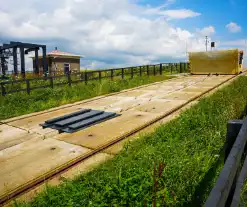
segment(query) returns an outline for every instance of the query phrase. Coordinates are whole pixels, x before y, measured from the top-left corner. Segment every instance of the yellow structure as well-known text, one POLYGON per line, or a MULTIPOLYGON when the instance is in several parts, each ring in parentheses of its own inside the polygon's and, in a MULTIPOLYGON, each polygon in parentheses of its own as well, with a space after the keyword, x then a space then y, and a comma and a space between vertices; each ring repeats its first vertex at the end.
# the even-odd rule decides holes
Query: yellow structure
POLYGON ((223 50, 204 52, 193 52, 189 53, 189 55, 190 69, 192 74, 238 74, 242 71, 243 63, 243 51, 239 51, 238 49, 233 49, 235 50, 223 50))

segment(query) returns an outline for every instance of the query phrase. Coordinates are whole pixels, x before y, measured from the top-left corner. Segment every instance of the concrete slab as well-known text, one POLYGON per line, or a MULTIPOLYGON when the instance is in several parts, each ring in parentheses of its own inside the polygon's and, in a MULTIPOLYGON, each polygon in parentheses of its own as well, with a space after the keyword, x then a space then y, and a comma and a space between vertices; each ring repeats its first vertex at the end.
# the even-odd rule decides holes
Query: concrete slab
POLYGON ((44 128, 38 125, 36 126, 38 127, 32 128, 29 130, 28 129, 29 133, 34 133, 39 135, 43 137, 44 139, 53 137, 54 136, 58 134, 59 132, 57 130, 49 128, 43 129, 44 128))
POLYGON ((79 107, 84 108, 90 108, 94 109, 107 111, 112 112, 120 113, 121 112, 126 111, 136 106, 140 105, 140 104, 149 99, 144 99, 140 98, 138 99, 134 97, 117 97, 116 99, 109 104, 101 103, 102 102, 94 103, 96 102, 79 105, 79 107))
POLYGON ((136 129, 142 125, 157 117, 157 114, 155 114, 133 110, 128 110, 130 111, 125 112, 119 117, 109 120, 86 129, 81 131, 76 132, 72 134, 62 134, 58 135, 54 138, 70 143, 78 145, 92 149, 95 149, 101 146, 106 144, 111 141, 117 139, 117 137, 121 136, 127 133, 136 129))
POLYGON ((141 111, 143 112, 156 113, 161 115, 166 113, 179 106, 185 103, 187 101, 181 100, 175 100, 171 101, 167 100, 163 100, 161 99, 159 100, 155 99, 157 100, 152 100, 138 107, 135 107, 135 110, 141 111))
POLYGON ((143 95, 147 95, 145 94, 150 93, 150 91, 142 90, 133 90, 135 91, 131 91, 123 93, 116 95, 119 97, 127 97, 125 96, 130 97, 139 97, 143 95))
POLYGON ((127 111, 138 106, 142 105, 143 103, 148 101, 149 99, 142 98, 136 99, 134 98, 131 100, 120 101, 109 106, 105 108, 105 111, 120 113, 126 112, 127 111))
POLYGON ((175 92, 168 95, 158 97, 161 99, 174 100, 172 101, 177 100, 189 100, 201 94, 201 92, 186 92, 178 91, 180 92, 175 92))
POLYGON ((197 84, 197 87, 208 87, 212 88, 217 85, 221 82, 225 81, 223 80, 216 80, 214 81, 205 81, 201 83, 197 84))
POLYGON ((185 82, 183 81, 192 81, 195 79, 187 78, 184 78, 180 79, 175 79, 170 81, 171 85, 173 83, 181 83, 181 84, 185 82))
MULTIPOLYGON (((32 199, 39 193, 45 190, 47 186, 47 185, 52 186, 58 185, 64 181, 64 179, 71 179, 75 177, 86 173, 92 170, 97 166, 102 163, 114 157, 111 155, 104 153, 99 153, 89 158, 80 163, 74 167, 55 177, 50 180, 49 180, 42 184, 37 186, 33 189, 29 191, 29 192, 22 195, 17 198, 16 201, 23 202, 21 201, 26 201, 26 202, 32 199)), ((8 203, 3 207, 12 207, 14 203, 13 201, 8 203)))
MULTIPOLYGON (((40 132, 40 134, 45 134, 41 132, 42 127, 40 127, 40 124, 52 118, 60 116, 81 110, 82 109, 77 106, 73 106, 71 107, 54 111, 47 113, 42 114, 32 117, 30 117, 23 119, 7 123, 10 125, 16 127, 32 132, 40 132)), ((50 129, 48 132, 50 133, 50 129)))
POLYGON ((49 171, 54 169, 58 166, 63 164, 78 156, 91 151, 88 149, 83 147, 77 146, 70 144, 54 139, 39 140, 37 139, 32 139, 30 140, 15 146, 6 149, 1 151, 0 156, 0 193, 0 197, 7 194, 13 190, 21 186, 26 184, 36 178, 43 175, 49 171))
POLYGON ((84 106, 82 107, 89 105, 94 107, 94 108, 107 106, 120 100, 122 99, 116 96, 118 95, 114 96, 112 96, 103 98, 99 100, 95 100, 87 103, 84 103, 77 106, 79 107, 84 106))
POLYGON ((29 140, 36 137, 41 137, 40 135, 33 133, 29 133, 25 130, 14 127, 5 124, 1 124, 3 125, 0 125, 0 150, 6 149, 7 148, 18 144, 29 140))
POLYGON ((192 87, 188 87, 180 91, 181 92, 195 92, 202 93, 208 90, 210 88, 208 87, 204 87, 190 86, 192 87))
MULTIPOLYGON (((104 152, 112 154, 116 154, 120 152, 123 148, 125 144, 139 138, 139 137, 147 132, 151 132, 155 130, 155 128, 159 126, 161 124, 163 124, 177 117, 184 110, 190 107, 198 102, 199 101, 192 101, 192 102, 176 112, 164 118, 158 122, 157 122, 149 127, 146 128, 139 133, 135 134, 132 136, 119 142, 116 144, 104 150, 104 152)), ((199 84, 200 86, 200 82, 194 85, 190 86, 187 87, 181 90, 177 93, 174 92, 172 96, 177 95, 178 95, 178 93, 190 92, 188 93, 184 93, 186 94, 184 98, 187 100, 187 99, 192 97, 201 93, 203 93, 211 88, 212 88, 212 86, 208 86, 198 87, 199 84), (189 98, 188 96, 189 93, 189 98)), ((225 77, 220 76, 216 77, 217 76, 213 76, 214 83, 217 85, 218 84, 225 80, 229 79, 234 76, 223 76, 225 77)), ((207 77, 206 80, 204 75, 204 77, 200 76, 200 80, 205 81, 212 80, 212 77, 207 77)), ((143 108, 145 111, 145 105, 141 105, 143 106, 137 107, 135 109, 136 111, 139 107, 142 111, 143 108)), ((148 107, 148 103, 146 107, 147 109, 151 109, 146 111, 152 111, 152 110, 152 106, 148 107)), ((178 100, 174 100, 170 103, 174 104, 175 102, 179 103, 178 100)), ((163 106, 163 109, 168 108, 167 105, 165 108, 161 103, 160 107, 162 108, 163 106)), ((154 86, 150 86, 149 89, 155 88, 154 86)), ((181 100, 181 104, 185 102, 185 100, 181 100)), ((156 106, 155 109, 160 104, 153 104, 156 106)), ((165 104, 169 104, 166 101, 168 100, 164 100, 165 104)), ((196 79, 199 77, 195 78, 194 77, 192 78, 196 79)), ((155 113, 154 111, 151 113, 155 113)), ((162 86, 165 87, 167 86, 162 86)))
POLYGON ((137 139, 155 131, 157 127, 170 121, 176 118, 184 111, 194 105, 198 103, 198 101, 193 101, 191 102, 181 109, 169 115, 157 122, 151 125, 140 132, 138 132, 127 138, 104 150, 105 153, 113 154, 117 154, 127 145, 133 141, 134 141, 137 139))
POLYGON ((161 89, 162 87, 163 90, 170 91, 174 89, 174 87, 173 86, 169 86, 160 84, 159 85, 155 85, 146 87, 145 90, 148 91, 146 90, 156 91, 161 89))

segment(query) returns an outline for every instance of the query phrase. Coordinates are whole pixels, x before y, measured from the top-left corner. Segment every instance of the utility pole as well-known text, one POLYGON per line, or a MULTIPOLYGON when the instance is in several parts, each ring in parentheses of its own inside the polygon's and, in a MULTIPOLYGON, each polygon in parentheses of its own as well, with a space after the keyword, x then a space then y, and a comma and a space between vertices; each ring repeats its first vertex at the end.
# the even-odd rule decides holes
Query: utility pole
POLYGON ((186 42, 186 59, 188 56, 188 50, 187 39, 186 42))
POLYGON ((206 43, 205 41, 206 48, 206 52, 207 50, 208 40, 208 36, 206 36, 206 43))
POLYGON ((247 40, 245 40, 245 54, 247 51, 247 40))

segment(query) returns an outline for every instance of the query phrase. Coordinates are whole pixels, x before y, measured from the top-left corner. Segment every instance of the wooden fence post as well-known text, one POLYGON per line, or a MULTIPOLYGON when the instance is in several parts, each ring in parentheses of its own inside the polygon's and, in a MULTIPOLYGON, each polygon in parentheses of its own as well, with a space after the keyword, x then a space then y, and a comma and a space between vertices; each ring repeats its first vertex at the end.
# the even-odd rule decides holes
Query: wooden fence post
POLYGON ((26 79, 26 86, 27 94, 30 95, 30 80, 26 79))
POLYGON ((6 94, 6 89, 3 82, 2 84, 1 82, 1 86, 2 96, 5 96, 6 94))
POLYGON ((87 80, 88 82, 87 78, 88 80, 87 72, 84 73, 85 77, 84 76, 85 80, 85 85, 87 85, 87 80))
POLYGON ((162 62, 160 65, 160 75, 162 75, 162 62))
POLYGON ((170 71, 171 69, 171 75, 173 71, 172 70, 172 65, 173 64, 169 63, 170 71))
POLYGON ((147 76, 149 76, 149 65, 147 65, 147 76))
POLYGON ((243 120, 230 120, 227 124, 227 131, 225 147, 224 160, 225 162, 227 158, 237 137, 241 128, 243 124, 243 120))
POLYGON ((122 79, 124 79, 124 68, 122 68, 122 79))
POLYGON ((182 70, 182 63, 180 61, 180 73, 184 72, 182 70))
POLYGON ((54 87, 53 78, 51 75, 50 80, 50 86, 53 90, 54 87))
POLYGON ((112 69, 111 72, 111 80, 113 80, 114 73, 114 69, 112 69))
POLYGON ((140 74, 140 78, 142 75, 142 66, 140 66, 139 68, 140 72, 139 70, 140 74))
POLYGON ((156 65, 154 65, 153 72, 154 76, 156 76, 156 65))
POLYGON ((84 77, 82 76, 84 75, 82 71, 80 74, 80 78, 82 81, 84 77))
POLYGON ((132 80, 134 75, 133 72, 133 67, 131 67, 131 78, 132 80))
POLYGON ((101 81, 102 76, 101 71, 99 71, 99 79, 100 83, 101 81))
POLYGON ((68 85, 71 86, 71 75, 69 71, 67 75, 68 77, 68 85))

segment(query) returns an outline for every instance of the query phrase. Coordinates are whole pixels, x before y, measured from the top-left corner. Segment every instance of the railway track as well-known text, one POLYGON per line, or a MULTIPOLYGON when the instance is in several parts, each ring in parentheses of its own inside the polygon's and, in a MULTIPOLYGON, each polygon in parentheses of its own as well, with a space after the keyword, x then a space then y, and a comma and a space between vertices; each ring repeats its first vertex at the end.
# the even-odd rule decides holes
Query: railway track
POLYGON ((131 130, 118 137, 117 138, 97 147, 91 151, 82 155, 78 156, 75 158, 57 167, 26 183, 11 191, 6 194, 2 195, 0 198, 0 205, 4 205, 9 203, 12 200, 28 192, 47 181, 52 179, 55 177, 59 176, 69 170, 76 166, 87 159, 97 154, 127 138, 137 133, 150 126, 181 109, 190 103, 194 101, 211 92, 221 86, 231 81, 237 77, 238 76, 234 76, 221 82, 215 86, 205 91, 199 95, 197 95, 192 98, 191 98, 184 103, 161 115, 156 117, 153 119, 141 125, 133 130, 131 130))

